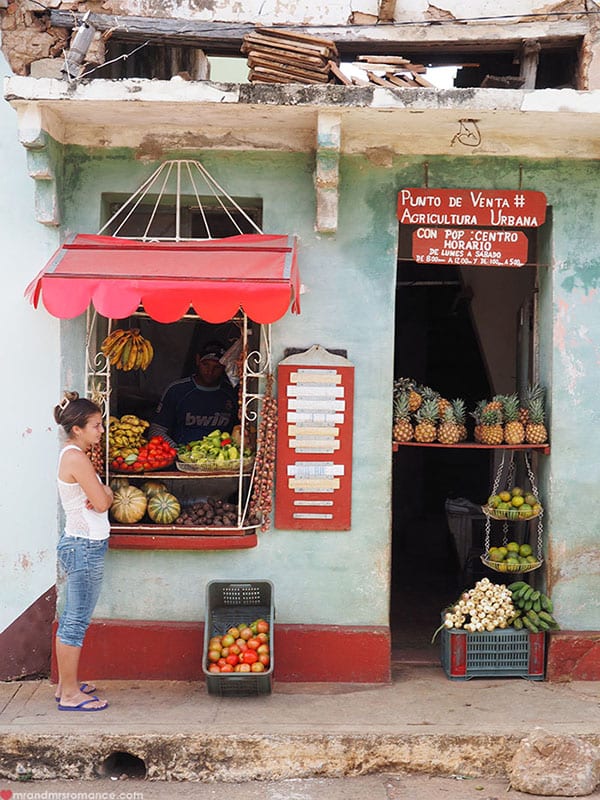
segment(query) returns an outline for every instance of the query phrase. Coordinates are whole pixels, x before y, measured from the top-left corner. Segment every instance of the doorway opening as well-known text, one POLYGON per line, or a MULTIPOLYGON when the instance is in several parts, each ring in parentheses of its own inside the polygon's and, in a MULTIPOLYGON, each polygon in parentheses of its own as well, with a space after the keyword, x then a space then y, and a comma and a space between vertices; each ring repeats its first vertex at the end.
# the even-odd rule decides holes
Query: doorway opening
MULTIPOLYGON (((531 377, 533 363, 537 274, 535 266, 507 269, 420 264, 402 258, 402 243, 397 274, 394 377, 408 377, 421 386, 430 387, 447 399, 463 398, 467 409, 468 442, 473 442, 474 420, 470 413, 479 401, 500 394, 522 393, 531 377)), ((484 551, 484 516, 475 511, 489 496, 495 467, 494 450, 456 446, 437 447, 399 444, 393 455, 391 625, 394 659, 415 663, 439 662, 439 641, 431 646, 431 638, 440 622, 441 611, 484 574, 497 581, 499 576, 482 565, 480 556, 484 551), (472 502, 474 511, 469 517, 468 546, 457 538, 449 511, 453 502, 472 502)))

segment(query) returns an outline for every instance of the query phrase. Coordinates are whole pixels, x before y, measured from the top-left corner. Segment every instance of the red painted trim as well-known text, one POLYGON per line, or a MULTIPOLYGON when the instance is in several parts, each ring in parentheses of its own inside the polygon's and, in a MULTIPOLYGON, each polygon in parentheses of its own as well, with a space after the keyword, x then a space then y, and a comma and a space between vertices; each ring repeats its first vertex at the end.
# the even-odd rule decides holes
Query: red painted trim
POLYGON ((600 681, 600 631, 552 631, 548 636, 547 680, 556 682, 573 680, 590 681, 600 681))
POLYGON ((467 635, 451 633, 449 633, 450 643, 450 677, 462 677, 466 676, 467 662, 467 635))
POLYGON ((397 452, 402 447, 420 447, 454 449, 470 449, 493 450, 511 450, 515 451, 528 450, 535 450, 547 456, 550 452, 550 444, 534 445, 530 444, 514 445, 489 445, 472 442, 466 442, 454 444, 445 444, 438 442, 425 443, 413 441, 405 442, 392 441, 392 451, 397 452))
POLYGON ((529 653, 528 676, 544 676, 545 646, 545 632, 529 633, 529 653))
POLYGON ((256 547, 258 542, 256 532, 244 535, 224 536, 203 536, 181 535, 127 534, 111 533, 109 543, 110 549, 178 550, 222 550, 245 549, 256 547))
POLYGON ((46 675, 49 669, 52 647, 51 626, 55 616, 56 602, 56 588, 52 586, 38 598, 6 628, 0 634, 0 680, 5 681, 19 679, 27 676, 46 675))
MULTIPOLYGON (((80 675, 99 680, 204 680, 202 661, 204 622, 179 622, 112 620, 94 620, 88 630, 80 661, 80 675)), ((284 682, 333 682, 386 683, 391 681, 391 640, 389 628, 382 626, 312 626, 276 624, 273 633, 274 679, 284 682)), ((52 677, 57 680, 55 656, 53 652, 52 677)))

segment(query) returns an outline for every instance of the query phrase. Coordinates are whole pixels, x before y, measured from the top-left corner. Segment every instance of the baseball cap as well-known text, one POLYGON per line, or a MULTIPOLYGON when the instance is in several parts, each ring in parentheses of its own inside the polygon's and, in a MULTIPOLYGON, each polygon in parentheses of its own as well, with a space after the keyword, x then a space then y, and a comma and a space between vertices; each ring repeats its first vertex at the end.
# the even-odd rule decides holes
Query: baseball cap
POLYGON ((208 342, 198 350, 199 361, 212 360, 219 361, 225 352, 223 347, 219 342, 214 341, 208 342))

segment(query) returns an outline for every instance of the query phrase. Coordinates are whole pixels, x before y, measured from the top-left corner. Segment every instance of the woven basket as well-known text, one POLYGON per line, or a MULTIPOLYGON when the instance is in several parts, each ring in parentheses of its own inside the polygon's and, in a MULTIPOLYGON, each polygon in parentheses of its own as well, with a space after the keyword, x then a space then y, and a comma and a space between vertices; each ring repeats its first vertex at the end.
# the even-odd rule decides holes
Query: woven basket
POLYGON ((494 508, 488 505, 482 505, 482 510, 485 515, 493 519, 503 521, 520 521, 534 519, 539 516, 543 509, 541 509, 535 513, 524 514, 520 512, 520 508, 502 509, 494 508))
MULTIPOLYGON (((239 472, 241 463, 240 459, 235 460, 221 461, 211 461, 206 463, 198 464, 191 462, 183 462, 177 459, 176 464, 178 470, 184 472, 193 473, 216 474, 224 472, 239 472)), ((252 467, 254 463, 254 456, 243 458, 243 471, 248 472, 252 467)))
POLYGON ((504 561, 499 562, 490 560, 484 555, 482 555, 481 560, 484 565, 497 572, 510 573, 523 573, 532 571, 541 567, 543 560, 528 564, 515 563, 511 563, 504 561))

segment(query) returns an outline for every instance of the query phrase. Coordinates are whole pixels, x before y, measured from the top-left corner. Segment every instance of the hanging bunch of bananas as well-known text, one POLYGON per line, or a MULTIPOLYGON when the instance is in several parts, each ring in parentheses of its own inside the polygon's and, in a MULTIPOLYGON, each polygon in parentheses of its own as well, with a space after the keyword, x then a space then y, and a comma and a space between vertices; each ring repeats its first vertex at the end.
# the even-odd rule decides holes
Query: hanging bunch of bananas
POLYGON ((145 442, 143 435, 145 431, 149 426, 149 422, 131 414, 127 414, 119 418, 112 415, 109 420, 109 459, 112 461, 119 456, 126 457, 135 455, 137 457, 138 450, 145 442))
POLYGON ((105 338, 101 345, 101 350, 112 366, 125 371, 141 369, 146 370, 153 358, 154 352, 151 342, 142 336, 139 329, 135 328, 130 330, 116 329, 105 338))

